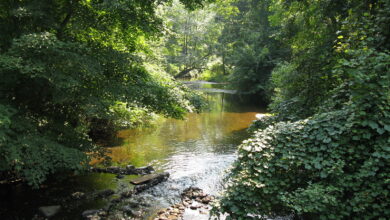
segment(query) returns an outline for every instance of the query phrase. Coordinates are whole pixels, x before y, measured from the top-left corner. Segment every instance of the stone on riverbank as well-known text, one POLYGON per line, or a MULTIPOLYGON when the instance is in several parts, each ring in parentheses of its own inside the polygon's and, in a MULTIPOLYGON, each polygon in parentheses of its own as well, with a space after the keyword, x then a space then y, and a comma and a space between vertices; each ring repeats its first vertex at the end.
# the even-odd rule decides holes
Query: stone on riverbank
POLYGON ((86 196, 84 192, 75 192, 71 194, 71 197, 74 199, 84 199, 86 196))
POLYGON ((183 219, 197 219, 195 218, 207 219, 209 213, 208 209, 211 207, 208 204, 214 200, 214 197, 203 192, 203 190, 197 187, 190 187, 185 189, 181 195, 182 202, 174 205, 166 209, 163 209, 157 212, 157 217, 154 218, 154 220, 183 219), (203 216, 199 216, 200 213, 203 216))
POLYGON ((87 210, 82 213, 82 217, 85 219, 92 220, 99 220, 107 216, 107 212, 104 211, 100 209, 96 210, 87 210))
POLYGON ((163 173, 153 176, 155 178, 151 178, 147 180, 149 181, 142 181, 142 183, 141 185, 140 181, 135 182, 139 184, 140 185, 136 185, 133 190, 126 191, 121 193, 120 196, 121 199, 129 198, 133 196, 135 194, 141 193, 141 192, 146 190, 168 179, 169 177, 169 173, 163 173))
POLYGON ((83 212, 82 215, 85 219, 86 217, 94 215, 103 210, 87 210, 83 212))
POLYGON ((123 212, 131 216, 140 218, 141 216, 142 218, 142 213, 140 211, 136 211, 132 208, 135 208, 128 205, 122 207, 123 212))
POLYGON ((47 218, 49 218, 55 215, 61 210, 61 206, 57 205, 53 205, 55 206, 43 206, 38 208, 40 209, 38 209, 42 215, 43 215, 47 218))

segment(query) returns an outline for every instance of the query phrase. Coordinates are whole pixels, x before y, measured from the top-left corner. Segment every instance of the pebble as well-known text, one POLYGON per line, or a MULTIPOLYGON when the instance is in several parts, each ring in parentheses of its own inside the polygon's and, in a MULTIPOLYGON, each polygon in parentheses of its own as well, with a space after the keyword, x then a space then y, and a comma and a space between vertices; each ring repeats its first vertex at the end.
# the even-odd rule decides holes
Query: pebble
POLYGON ((192 187, 185 190, 181 193, 182 202, 173 205, 166 209, 163 209, 157 212, 158 216, 153 220, 177 220, 182 219, 186 208, 189 208, 193 210, 198 210, 200 215, 201 214, 207 215, 210 212, 208 211, 209 207, 208 205, 214 198, 214 197, 205 193, 200 188, 192 187))
POLYGON ((199 209, 199 213, 202 214, 208 214, 208 212, 200 210, 199 209))
POLYGON ((122 179, 126 176, 120 174, 115 177, 118 179, 122 179))
POLYGON ((85 193, 81 192, 76 192, 71 194, 72 198, 76 199, 80 199, 85 198, 85 193))
POLYGON ((46 217, 49 218, 55 215, 61 210, 61 206, 57 205, 53 205, 55 206, 47 206, 39 207, 39 211, 46 217))
POLYGON ((179 218, 177 216, 171 215, 169 217, 168 215, 168 220, 176 220, 179 218))

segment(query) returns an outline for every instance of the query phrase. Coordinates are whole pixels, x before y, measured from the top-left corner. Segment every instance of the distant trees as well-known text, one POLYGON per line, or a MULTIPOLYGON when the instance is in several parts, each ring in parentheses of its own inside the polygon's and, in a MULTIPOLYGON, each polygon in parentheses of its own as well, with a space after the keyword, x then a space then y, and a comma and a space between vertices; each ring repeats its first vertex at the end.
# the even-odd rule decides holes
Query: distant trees
POLYGON ((270 6, 270 1, 251 0, 243 0, 241 1, 235 1, 231 3, 231 7, 236 7, 239 13, 230 15, 224 26, 223 32, 219 39, 219 43, 223 45, 228 45, 230 52, 225 54, 225 60, 224 64, 231 67, 230 70, 231 75, 229 79, 233 86, 244 94, 251 95, 266 102, 268 97, 267 89, 270 76, 273 69, 280 60, 289 56, 289 50, 283 43, 272 36, 277 33, 278 27, 271 26, 268 19, 270 13, 268 9, 270 6))
POLYGON ((269 21, 269 11, 270 1, 241 0, 241 1, 229 0, 231 1, 217 1, 203 9, 189 12, 181 4, 175 4, 170 7, 165 7, 161 14, 169 34, 160 45, 160 52, 166 70, 178 78, 185 76, 189 77, 193 76, 211 80, 226 80, 231 82, 233 86, 243 94, 255 95, 253 97, 263 97, 263 102, 269 98, 268 83, 273 68, 285 57, 290 56, 290 50, 282 41, 272 36, 278 33, 279 27, 271 25, 269 21))
POLYGON ((220 34, 220 29, 221 29, 215 21, 216 14, 213 9, 214 6, 209 6, 193 11, 189 11, 178 1, 174 1, 174 4, 166 7, 163 7, 160 14, 164 22, 167 34, 162 40, 160 45, 159 53, 165 64, 165 69, 177 78, 187 77, 196 76, 208 69, 208 65, 215 60, 215 50, 214 46, 220 34))

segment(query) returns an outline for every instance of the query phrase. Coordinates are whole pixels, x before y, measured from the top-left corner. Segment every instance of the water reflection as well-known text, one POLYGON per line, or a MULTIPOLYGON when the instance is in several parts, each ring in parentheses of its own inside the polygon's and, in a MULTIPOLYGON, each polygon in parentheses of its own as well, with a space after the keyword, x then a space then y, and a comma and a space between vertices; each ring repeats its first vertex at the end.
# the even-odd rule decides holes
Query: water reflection
POLYGON ((255 119, 255 115, 263 110, 256 108, 243 105, 234 101, 235 95, 217 93, 219 94, 208 94, 207 96, 210 106, 210 112, 200 113, 201 114, 193 113, 188 114, 185 120, 167 119, 161 119, 157 126, 149 129, 137 129, 125 130, 118 133, 118 138, 124 139, 122 145, 110 148, 112 158, 114 162, 121 163, 131 163, 137 166, 144 166, 150 164, 163 164, 164 161, 172 159, 171 156, 182 153, 191 152, 194 154, 205 152, 222 153, 233 152, 236 145, 240 143, 245 137, 245 130, 251 122, 255 119))

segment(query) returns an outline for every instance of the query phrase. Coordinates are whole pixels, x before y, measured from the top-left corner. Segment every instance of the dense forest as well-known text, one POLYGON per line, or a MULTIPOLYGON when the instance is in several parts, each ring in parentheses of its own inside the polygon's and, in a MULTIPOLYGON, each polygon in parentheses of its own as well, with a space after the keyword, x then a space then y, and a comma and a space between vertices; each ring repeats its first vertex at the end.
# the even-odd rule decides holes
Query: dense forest
POLYGON ((182 118, 189 112, 198 112, 207 108, 203 95, 188 88, 179 81, 184 78, 226 83, 240 95, 247 97, 253 102, 267 104, 269 112, 253 123, 249 129, 252 136, 238 147, 238 157, 226 178, 226 189, 213 208, 212 214, 229 213, 228 219, 258 219, 267 217, 292 215, 306 219, 387 219, 390 215, 389 201, 390 151, 390 0, 384 0, 179 0, 25 0, 2 0, 0 7, 0 181, 23 180, 36 189, 51 175, 67 171, 79 173, 88 168, 91 158, 105 157, 105 149, 99 141, 113 136, 122 128, 145 126, 156 116, 182 118))

